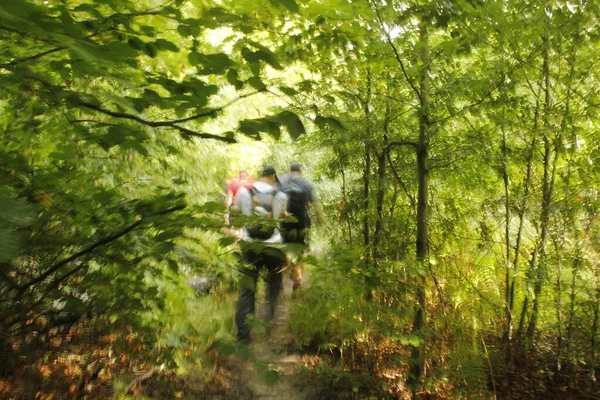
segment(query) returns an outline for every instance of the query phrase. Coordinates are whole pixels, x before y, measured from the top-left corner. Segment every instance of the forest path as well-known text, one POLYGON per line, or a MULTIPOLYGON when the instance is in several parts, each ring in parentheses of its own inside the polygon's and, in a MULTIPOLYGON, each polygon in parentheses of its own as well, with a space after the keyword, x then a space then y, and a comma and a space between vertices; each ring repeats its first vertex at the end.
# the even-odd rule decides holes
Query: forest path
MULTIPOLYGON (((297 400, 308 400, 316 398, 310 392, 310 388, 299 384, 298 374, 299 368, 303 365, 302 354, 292 351, 294 338, 289 325, 289 310, 292 299, 292 282, 288 277, 290 273, 284 273, 283 282, 283 291, 280 297, 274 319, 267 326, 266 332, 253 335, 250 349, 256 360, 240 360, 240 381, 245 384, 246 393, 250 393, 253 399, 278 400, 282 399, 297 400), (271 370, 277 371, 279 378, 276 383, 270 384, 261 375, 261 369, 257 367, 257 363, 266 363, 271 370)), ((261 316, 267 309, 267 305, 262 298, 257 308, 257 315, 261 316)))

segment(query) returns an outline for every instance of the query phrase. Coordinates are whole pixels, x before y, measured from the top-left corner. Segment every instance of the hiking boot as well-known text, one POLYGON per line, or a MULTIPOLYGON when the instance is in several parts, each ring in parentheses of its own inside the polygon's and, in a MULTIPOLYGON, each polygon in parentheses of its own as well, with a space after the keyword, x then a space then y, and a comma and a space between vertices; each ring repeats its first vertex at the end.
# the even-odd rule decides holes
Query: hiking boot
POLYGON ((294 298, 296 297, 298 293, 300 288, 301 288, 301 283, 299 282, 294 282, 292 288, 292 298, 294 298))
POLYGON ((242 337, 238 337, 237 340, 238 343, 243 343, 241 344, 249 345, 251 341, 250 335, 249 335, 242 337))

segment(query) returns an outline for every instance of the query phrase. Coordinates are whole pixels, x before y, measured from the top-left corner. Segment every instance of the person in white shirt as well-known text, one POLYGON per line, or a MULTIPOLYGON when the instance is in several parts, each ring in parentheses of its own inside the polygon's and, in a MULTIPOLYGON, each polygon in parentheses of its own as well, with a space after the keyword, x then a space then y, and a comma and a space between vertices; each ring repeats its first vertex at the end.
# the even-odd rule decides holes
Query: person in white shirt
POLYGON ((280 231, 275 222, 284 217, 287 205, 287 197, 283 192, 277 191, 275 186, 278 181, 276 170, 272 167, 266 167, 250 189, 240 188, 237 193, 234 202, 233 209, 246 217, 259 216, 267 222, 259 226, 247 224, 243 227, 243 240, 240 244, 242 248, 242 255, 247 264, 243 271, 240 292, 235 319, 237 339, 248 344, 250 340, 250 328, 246 321, 248 316, 255 313, 256 289, 260 269, 267 269, 267 293, 270 309, 270 318, 274 315, 277 300, 282 288, 282 271, 286 265, 287 257, 285 253, 275 245, 282 242, 280 231))

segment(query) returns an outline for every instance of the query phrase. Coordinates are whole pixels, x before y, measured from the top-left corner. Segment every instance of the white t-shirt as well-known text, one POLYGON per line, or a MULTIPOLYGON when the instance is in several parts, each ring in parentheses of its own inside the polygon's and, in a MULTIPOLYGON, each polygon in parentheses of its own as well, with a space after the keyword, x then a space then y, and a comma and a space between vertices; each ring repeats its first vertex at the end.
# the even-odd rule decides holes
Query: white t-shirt
MULTIPOLYGON (((252 196, 249 190, 243 187, 238 190, 238 191, 234 200, 233 208, 239 210, 243 215, 250 216, 254 215, 254 210, 252 204, 252 196)), ((271 207, 272 208, 271 213, 274 220, 278 220, 283 218, 287 207, 287 196, 284 192, 277 191, 274 195, 271 207)), ((258 181, 254 183, 253 187, 259 192, 265 194, 273 194, 275 191, 274 186, 265 182, 258 181)), ((275 228, 273 235, 269 238, 261 241, 265 243, 282 243, 283 241, 279 229, 275 228)), ((248 241, 257 240, 250 237, 248 230, 244 226, 242 239, 248 241)))

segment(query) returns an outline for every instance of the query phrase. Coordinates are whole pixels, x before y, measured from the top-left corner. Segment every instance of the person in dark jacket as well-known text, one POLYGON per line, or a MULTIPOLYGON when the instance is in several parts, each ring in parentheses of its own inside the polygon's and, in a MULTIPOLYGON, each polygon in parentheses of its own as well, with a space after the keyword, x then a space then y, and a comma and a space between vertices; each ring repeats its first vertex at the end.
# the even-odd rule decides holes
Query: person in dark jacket
POLYGON ((294 293, 301 287, 302 281, 303 264, 297 260, 308 247, 308 233, 312 224, 309 210, 318 200, 314 190, 313 185, 302 176, 300 164, 292 162, 289 173, 281 177, 279 185, 281 191, 285 193, 288 197, 286 217, 292 217, 297 221, 283 222, 281 225, 281 233, 285 243, 294 243, 301 246, 301 251, 296 254, 290 261, 292 265, 291 272, 291 278, 293 282, 293 289, 294 293))

